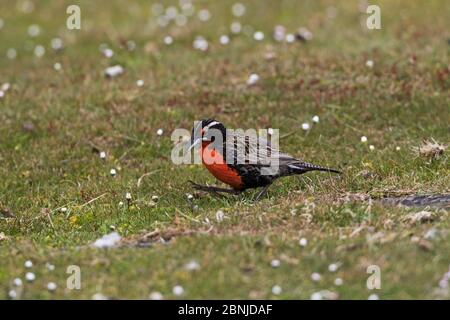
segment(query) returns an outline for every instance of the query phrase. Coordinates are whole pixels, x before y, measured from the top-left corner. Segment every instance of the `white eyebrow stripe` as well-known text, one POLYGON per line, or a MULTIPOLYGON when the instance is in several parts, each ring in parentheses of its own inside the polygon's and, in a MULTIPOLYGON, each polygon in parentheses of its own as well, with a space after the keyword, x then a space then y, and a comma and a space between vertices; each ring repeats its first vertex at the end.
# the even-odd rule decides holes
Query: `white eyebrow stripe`
POLYGON ((214 121, 212 122, 206 126, 205 125, 204 129, 208 129, 213 126, 219 124, 219 122, 218 121, 214 121))

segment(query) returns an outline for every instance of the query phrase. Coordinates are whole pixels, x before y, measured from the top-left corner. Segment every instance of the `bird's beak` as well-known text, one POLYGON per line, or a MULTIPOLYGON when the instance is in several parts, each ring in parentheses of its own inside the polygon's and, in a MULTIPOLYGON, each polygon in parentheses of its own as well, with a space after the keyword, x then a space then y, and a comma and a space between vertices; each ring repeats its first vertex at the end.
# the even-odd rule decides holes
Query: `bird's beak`
POLYGON ((201 140, 203 139, 199 138, 197 139, 192 143, 188 149, 188 153, 189 152, 199 144, 203 141, 201 140))
POLYGON ((188 149, 188 153, 189 152, 199 144, 202 142, 206 142, 210 141, 206 136, 205 137, 199 138, 196 139, 191 145, 188 149))

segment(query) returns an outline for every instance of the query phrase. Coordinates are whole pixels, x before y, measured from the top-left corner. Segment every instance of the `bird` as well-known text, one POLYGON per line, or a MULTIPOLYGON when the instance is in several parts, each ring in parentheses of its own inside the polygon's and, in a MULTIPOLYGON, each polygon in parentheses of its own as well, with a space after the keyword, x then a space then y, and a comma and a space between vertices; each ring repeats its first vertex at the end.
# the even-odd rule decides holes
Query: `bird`
POLYGON ((237 195, 248 189, 257 188, 262 188, 255 198, 257 202, 265 194, 272 183, 279 178, 289 176, 302 174, 312 171, 320 171, 341 174, 341 171, 309 163, 282 152, 263 137, 251 134, 247 135, 243 131, 229 130, 219 121, 212 119, 203 119, 194 123, 188 150, 198 149, 203 164, 214 177, 232 188, 201 185, 189 180, 194 189, 218 194, 227 193, 237 195), (275 163, 274 167, 270 166, 275 163))

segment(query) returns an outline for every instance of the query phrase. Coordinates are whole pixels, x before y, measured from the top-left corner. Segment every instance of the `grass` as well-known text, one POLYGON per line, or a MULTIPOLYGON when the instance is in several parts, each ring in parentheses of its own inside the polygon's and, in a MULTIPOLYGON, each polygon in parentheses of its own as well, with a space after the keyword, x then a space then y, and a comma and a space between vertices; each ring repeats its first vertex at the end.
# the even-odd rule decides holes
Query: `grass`
POLYGON ((0 85, 7 82, 12 85, 0 102, 0 217, 0 298, 7 299, 14 279, 31 270, 36 273, 36 281, 24 284, 21 299, 90 298, 97 292, 112 298, 148 298, 151 292, 160 291, 165 298, 174 298, 172 286, 183 285, 185 298, 254 298, 309 299, 314 292, 330 289, 342 299, 365 299, 374 292, 382 299, 449 298, 448 290, 439 290, 438 283, 450 266, 449 209, 428 208, 435 213, 432 222, 410 224, 404 217, 423 209, 392 207, 366 201, 345 201, 345 195, 378 197, 402 194, 449 193, 450 177, 448 152, 433 161, 414 155, 411 149, 430 137, 444 144, 449 142, 450 97, 449 44, 449 8, 444 1, 429 1, 425 4, 402 1, 377 1, 382 11, 382 30, 369 31, 361 25, 367 14, 360 12, 356 0, 334 5, 332 1, 245 1, 247 12, 241 19, 231 16, 232 1, 195 2, 195 8, 208 7, 213 18, 203 23, 193 16, 185 27, 157 27, 148 1, 111 1, 109 5, 78 0, 82 14, 82 30, 67 31, 65 8, 74 1, 34 1, 34 10, 28 14, 11 5, 0 3, 0 17, 5 22, 0 32, 0 85), (342 177, 316 173, 276 181, 263 201, 253 202, 254 190, 238 197, 216 198, 200 193, 190 202, 185 193, 194 193, 186 181, 216 183, 204 168, 195 165, 176 166, 169 159, 173 144, 169 136, 175 128, 191 128, 194 120, 213 116, 232 128, 280 128, 281 135, 292 133, 279 142, 283 150, 308 161, 344 170, 342 177), (290 33, 305 25, 315 36, 309 43, 279 44, 270 38, 274 25, 283 24, 290 33), (218 40, 235 20, 265 33, 267 39, 258 43, 246 34, 232 35, 230 45, 220 45, 218 40), (88 245, 114 228, 128 245, 110 250, 91 249, 88 245), (66 267, 78 264, 82 274, 80 290, 66 290, 66 267), (367 266, 378 265, 381 269, 381 290, 367 290, 367 266), (104 68, 121 63, 126 73, 114 79, 104 79, 104 68), (192 41, 200 34, 210 42, 207 53, 192 49, 192 41), (307 132, 298 129, 303 122, 311 122, 312 115, 320 115, 320 122, 307 132), (56 36, 64 40, 63 52, 53 52, 49 41, 56 36), (142 236, 157 229, 168 242, 161 244, 158 237, 143 241, 142 236), (111 59, 104 58, 98 48, 104 42, 116 53, 111 59), (250 73, 259 73, 261 81, 249 88, 245 83, 250 73), (42 32, 35 38, 27 36, 27 28, 38 23, 42 32), (46 54, 39 59, 32 53, 38 43, 46 47, 46 54), (200 270, 188 271, 184 265, 193 259, 199 263, 200 270), (14 61, 4 57, 9 47, 18 50, 14 61), (136 49, 130 52, 123 47, 128 39, 136 42, 136 49), (45 285, 52 280, 59 288, 49 293, 45 285), (171 35, 175 41, 170 47, 163 43, 164 36, 171 35), (216 212, 221 209, 226 217, 223 222, 216 221, 216 212), (341 264, 336 273, 327 270, 330 263, 341 264), (320 282, 311 281, 313 271, 322 274, 320 282), (274 284, 282 287, 280 296, 271 293, 274 284), (35 262, 30 270, 23 267, 26 259, 35 262), (302 236, 308 240, 306 248, 297 244, 302 236), (280 268, 270 267, 273 259, 281 260, 280 268), (431 230, 438 230, 438 237, 424 237, 431 230), (45 268, 47 261, 57 266, 53 272, 45 268), (336 17, 327 17, 331 6, 335 6, 336 17), (341 286, 333 285, 336 277, 344 279, 341 286), (99 159, 99 150, 108 153, 105 160, 99 159), (365 66, 368 59, 375 61, 373 69, 365 66), (55 71, 52 65, 60 62, 63 70, 55 71), (362 135, 369 137, 367 145, 359 141, 362 135), (132 193, 132 202, 125 201, 126 192, 132 193), (145 80, 143 88, 136 85, 137 79, 145 80), (109 173, 113 167, 119 173, 113 178, 109 173), (160 127, 165 131, 161 137, 155 133, 160 127))

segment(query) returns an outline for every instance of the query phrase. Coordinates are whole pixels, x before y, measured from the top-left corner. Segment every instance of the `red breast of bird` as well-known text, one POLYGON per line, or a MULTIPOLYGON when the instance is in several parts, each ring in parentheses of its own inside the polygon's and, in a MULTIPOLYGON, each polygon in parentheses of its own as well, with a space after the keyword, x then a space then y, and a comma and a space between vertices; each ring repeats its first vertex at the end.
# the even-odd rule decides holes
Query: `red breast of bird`
POLYGON ((243 189, 243 183, 241 178, 236 170, 228 166, 226 162, 221 153, 212 146, 210 142, 203 142, 200 151, 203 164, 213 176, 237 190, 243 189))

